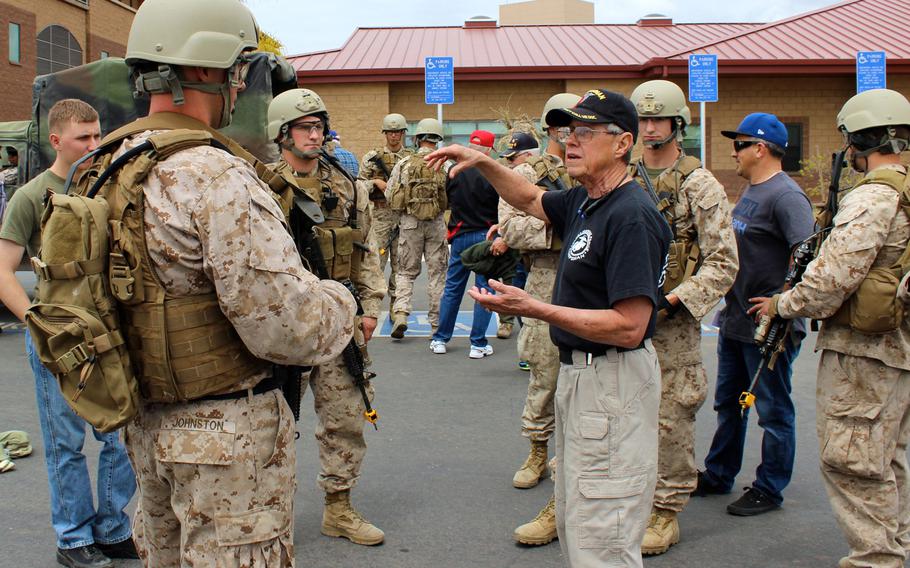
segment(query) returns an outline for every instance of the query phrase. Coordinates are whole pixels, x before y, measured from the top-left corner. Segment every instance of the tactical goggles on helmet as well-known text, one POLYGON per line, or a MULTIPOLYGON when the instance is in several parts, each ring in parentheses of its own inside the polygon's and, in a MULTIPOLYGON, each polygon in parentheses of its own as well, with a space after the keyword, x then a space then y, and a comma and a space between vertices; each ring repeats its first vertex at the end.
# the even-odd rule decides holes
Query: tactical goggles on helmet
POLYGON ((232 66, 228 70, 228 75, 230 79, 231 88, 240 88, 245 83, 249 70, 252 58, 250 54, 245 53, 240 55, 232 66))
POLYGON ((289 130, 303 131, 308 135, 314 133, 322 133, 325 128, 325 124, 321 119, 316 121, 302 121, 293 123, 289 125, 289 130))

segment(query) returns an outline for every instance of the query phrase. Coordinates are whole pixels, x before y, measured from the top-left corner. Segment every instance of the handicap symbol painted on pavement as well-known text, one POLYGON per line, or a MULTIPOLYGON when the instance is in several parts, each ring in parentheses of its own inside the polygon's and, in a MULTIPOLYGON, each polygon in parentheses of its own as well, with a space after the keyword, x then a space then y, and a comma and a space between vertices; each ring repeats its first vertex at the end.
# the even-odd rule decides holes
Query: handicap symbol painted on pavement
MULTIPOLYGON (((432 337, 432 330, 426 311, 416 311, 409 314, 407 322, 408 328, 405 334, 406 337, 432 337)), ((473 311, 459 311, 456 320, 452 337, 469 337, 473 318, 473 311)), ((385 311, 380 315, 381 327, 375 335, 379 337, 391 337, 392 324, 389 312, 385 311)), ((495 337, 498 326, 498 315, 491 318, 485 334, 486 337, 495 337)))

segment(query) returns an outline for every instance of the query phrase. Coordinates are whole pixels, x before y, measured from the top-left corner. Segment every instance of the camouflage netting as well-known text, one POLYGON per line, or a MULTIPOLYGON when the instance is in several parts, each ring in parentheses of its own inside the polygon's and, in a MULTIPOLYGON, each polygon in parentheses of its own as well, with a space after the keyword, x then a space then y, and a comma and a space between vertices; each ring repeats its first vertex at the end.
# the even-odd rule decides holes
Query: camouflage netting
POLYGON ((527 114, 514 112, 507 106, 495 109, 491 109, 497 117, 497 121, 504 125, 507 133, 498 140, 495 145, 495 150, 500 153, 505 151, 512 137, 513 133, 526 133, 532 136, 541 144, 541 135, 538 130, 538 126, 534 119, 527 114))
MULTIPOLYGON (((58 101, 67 98, 78 98, 90 104, 99 112, 103 135, 148 113, 148 99, 134 99, 128 69, 122 58, 107 58, 95 62, 36 78, 33 88, 33 115, 36 137, 32 139, 29 152, 29 178, 33 177, 51 165, 54 154, 48 142, 47 116, 50 108, 58 101)), ((286 61, 268 53, 257 53, 253 58, 246 81, 247 87, 238 98, 232 122, 224 131, 259 158, 267 162, 277 160, 277 148, 266 138, 266 114, 269 103, 275 94, 297 86, 295 72, 286 61)))

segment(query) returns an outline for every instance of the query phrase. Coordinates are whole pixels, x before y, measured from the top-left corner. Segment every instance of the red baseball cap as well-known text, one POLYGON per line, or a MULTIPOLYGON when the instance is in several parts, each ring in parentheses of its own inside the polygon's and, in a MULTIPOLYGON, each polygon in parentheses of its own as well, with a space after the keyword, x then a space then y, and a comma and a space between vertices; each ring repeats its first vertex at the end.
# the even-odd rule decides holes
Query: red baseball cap
POLYGON ((477 145, 492 148, 494 144, 495 137, 493 133, 485 130, 474 130, 469 139, 469 143, 477 145))

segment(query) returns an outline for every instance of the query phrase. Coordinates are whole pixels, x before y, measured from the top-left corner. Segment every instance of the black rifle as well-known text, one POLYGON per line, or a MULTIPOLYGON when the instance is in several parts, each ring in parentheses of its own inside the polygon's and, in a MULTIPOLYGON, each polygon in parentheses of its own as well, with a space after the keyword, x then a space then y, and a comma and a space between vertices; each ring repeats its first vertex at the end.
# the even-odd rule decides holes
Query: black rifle
MULTIPOLYGON (((790 333, 792 320, 785 319, 778 315, 771 317, 764 315, 761 319, 754 336, 755 341, 758 345, 762 359, 754 374, 748 389, 740 395, 741 415, 744 417, 747 410, 754 404, 755 396, 753 392, 761 374, 765 368, 773 370, 779 355, 785 348, 785 343, 790 333)), ((801 279, 807 267, 816 255, 816 242, 820 240, 821 231, 815 233, 797 245, 792 254, 792 262, 785 279, 784 290, 793 288, 801 279)))
POLYGON ((637 173, 639 178, 641 178, 643 185, 654 202, 655 205, 659 207, 661 202, 653 186, 649 176, 645 168, 642 160, 639 160, 637 164, 637 173))
MULTIPOLYGON (((314 228, 325 220, 317 203, 307 197, 295 195, 290 217, 290 225, 293 237, 301 257, 313 273, 322 280, 331 279, 326 266, 322 251, 315 236, 314 228)), ((352 376, 355 384, 361 394, 365 408, 364 417, 377 429, 378 414, 372 407, 366 389, 367 384, 376 374, 366 370, 363 354, 352 337, 342 352, 342 358, 347 369, 352 376)), ((342 282, 352 294, 357 304, 357 315, 362 315, 363 311, 359 298, 359 294, 350 279, 342 282)), ((327 160, 338 169, 344 170, 333 157, 326 155, 327 160)), ((356 224, 356 204, 351 211, 351 222, 356 224)))
MULTIPOLYGON (((832 154, 832 159, 831 178, 828 189, 828 193, 825 208, 819 217, 817 230, 824 234, 830 231, 833 226, 833 221, 838 209, 839 204, 840 180, 843 170, 846 165, 845 158, 846 149, 832 154)), ((819 247, 824 237, 818 239, 819 247)))
POLYGON ((391 173, 385 163, 378 154, 374 154, 370 159, 383 173, 386 181, 391 177, 391 173))

